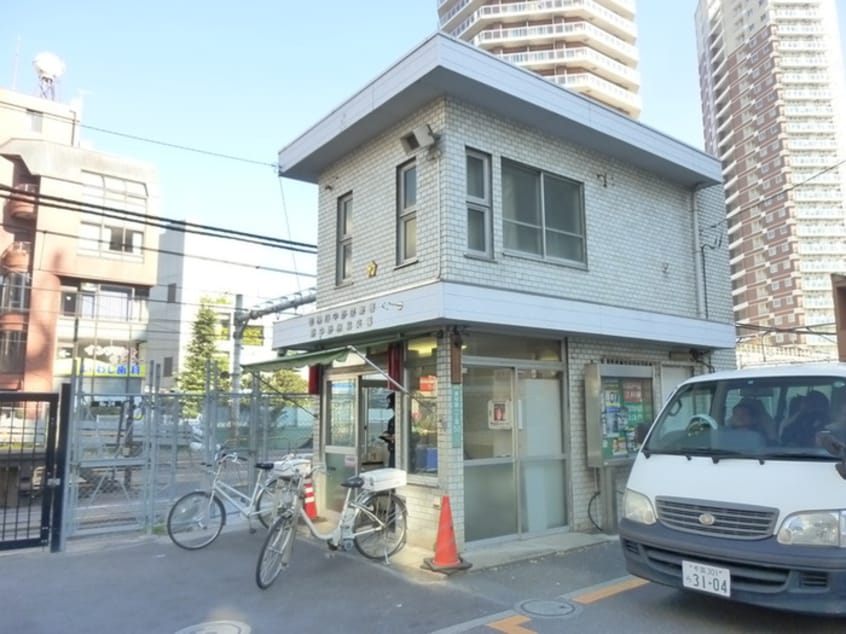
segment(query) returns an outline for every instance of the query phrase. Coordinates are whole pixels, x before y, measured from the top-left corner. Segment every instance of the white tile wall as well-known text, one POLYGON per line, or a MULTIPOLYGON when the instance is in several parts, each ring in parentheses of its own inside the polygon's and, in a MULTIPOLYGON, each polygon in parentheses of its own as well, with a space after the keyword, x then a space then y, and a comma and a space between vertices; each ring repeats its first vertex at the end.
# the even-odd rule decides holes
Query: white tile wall
MULTIPOLYGON (((705 188, 694 194, 654 174, 570 144, 560 142, 449 99, 441 99, 420 110, 414 117, 385 131, 329 169, 320 178, 318 241, 318 310, 439 279, 582 300, 688 317, 703 317, 726 324, 733 320, 727 257, 722 187, 705 188), (585 183, 588 269, 549 264, 502 252, 500 160, 502 156, 585 183), (439 156, 418 152, 418 262, 399 268, 395 266, 396 167, 408 159, 398 138, 423 123, 441 135, 439 156), (494 262, 465 257, 465 146, 480 150, 493 156, 494 262), (335 286, 335 231, 337 199, 351 191, 354 199, 353 260, 352 283, 335 286), (697 259, 705 265, 706 296, 697 298, 697 259), (694 199, 699 212, 699 244, 694 229, 692 207, 694 199), (366 273, 369 262, 377 263, 377 275, 369 278, 366 273)), ((637 359, 658 365, 669 360, 669 349, 651 344, 582 337, 572 332, 568 339, 567 379, 568 405, 567 419, 571 529, 592 529, 586 506, 596 490, 599 475, 586 464, 583 367, 606 357, 637 359)), ((439 480, 431 486, 410 485, 403 490, 410 511, 410 542, 433 547, 438 527, 440 495, 449 495, 459 550, 464 544, 463 453, 451 444, 448 415, 451 410, 448 347, 439 347, 439 411, 445 426, 439 437, 439 480)), ((734 351, 718 351, 710 359, 718 369, 734 367, 734 351)), ((594 519, 601 523, 602 503, 593 503, 594 519)), ((618 487, 624 487, 625 471, 618 472, 618 487)), ((661 391, 656 384, 656 408, 661 391)))
POLYGON ((704 189, 694 194, 699 213, 701 250, 695 244, 691 192, 651 173, 569 144, 544 137, 530 129, 500 120, 449 98, 426 105, 415 117, 387 130, 328 170, 320 179, 318 242, 318 309, 435 279, 452 280, 692 317, 707 306, 709 319, 725 322, 732 320, 727 251, 724 219, 723 192, 719 186, 704 189), (588 264, 587 270, 504 253, 501 222, 500 160, 503 156, 584 183, 588 264), (396 167, 408 159, 398 139, 406 132, 427 122, 442 138, 440 159, 431 159, 425 151, 418 152, 418 262, 398 269, 395 265, 396 167), (492 154, 493 175, 495 260, 491 262, 465 257, 466 214, 464 207, 465 146, 492 154), (335 287, 336 200, 352 190, 354 199, 353 283, 335 287), (708 297, 697 304, 695 262, 704 252, 708 297), (371 260, 378 265, 377 275, 369 279, 365 273, 371 260))

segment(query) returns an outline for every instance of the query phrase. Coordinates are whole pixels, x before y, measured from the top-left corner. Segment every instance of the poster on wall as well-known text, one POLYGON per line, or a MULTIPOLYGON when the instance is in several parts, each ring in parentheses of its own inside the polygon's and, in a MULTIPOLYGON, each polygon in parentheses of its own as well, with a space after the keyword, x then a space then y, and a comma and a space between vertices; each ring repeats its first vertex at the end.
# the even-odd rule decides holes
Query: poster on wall
POLYGON ((511 400, 490 400, 488 403, 488 428, 494 430, 508 430, 512 428, 511 400))
POLYGON ((603 439, 602 446, 602 455, 603 459, 625 458, 634 454, 639 448, 635 440, 635 430, 640 423, 649 423, 652 417, 651 386, 651 379, 602 377, 600 413, 603 439))

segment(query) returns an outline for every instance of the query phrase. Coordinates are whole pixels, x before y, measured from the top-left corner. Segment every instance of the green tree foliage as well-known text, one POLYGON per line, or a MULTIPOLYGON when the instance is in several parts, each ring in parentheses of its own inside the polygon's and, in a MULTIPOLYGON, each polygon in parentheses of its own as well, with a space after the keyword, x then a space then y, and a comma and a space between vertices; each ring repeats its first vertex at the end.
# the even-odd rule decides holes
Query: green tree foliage
POLYGON ((289 369, 280 369, 270 375, 266 374, 262 376, 267 382, 264 387, 285 394, 303 394, 307 392, 307 380, 301 376, 299 372, 289 369))
POLYGON ((217 351, 216 343, 221 337, 219 320, 213 306, 224 303, 203 297, 192 327, 192 338, 188 346, 184 367, 177 377, 177 384, 180 391, 187 392, 204 392, 206 384, 206 373, 207 363, 210 359, 218 367, 218 389, 228 392, 230 383, 228 376, 228 359, 217 351))

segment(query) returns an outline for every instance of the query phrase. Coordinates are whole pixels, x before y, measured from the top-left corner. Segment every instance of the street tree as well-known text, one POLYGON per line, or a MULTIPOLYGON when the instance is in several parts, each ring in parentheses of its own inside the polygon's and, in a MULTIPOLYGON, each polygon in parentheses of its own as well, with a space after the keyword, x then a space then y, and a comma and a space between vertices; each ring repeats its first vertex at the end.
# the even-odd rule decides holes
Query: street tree
MULTIPOLYGON (((181 392, 204 393, 206 388, 207 369, 212 369, 212 376, 216 376, 216 387, 224 392, 229 390, 230 382, 228 375, 228 361, 225 355, 221 355, 217 349, 217 341, 224 337, 228 337, 228 333, 220 333, 219 317, 214 307, 227 303, 225 299, 216 300, 204 296, 200 301, 200 306, 192 326, 192 337, 187 348, 187 352, 182 371, 177 375, 177 386, 181 392)), ((184 415, 188 417, 196 416, 200 411, 199 399, 187 399, 184 415)))

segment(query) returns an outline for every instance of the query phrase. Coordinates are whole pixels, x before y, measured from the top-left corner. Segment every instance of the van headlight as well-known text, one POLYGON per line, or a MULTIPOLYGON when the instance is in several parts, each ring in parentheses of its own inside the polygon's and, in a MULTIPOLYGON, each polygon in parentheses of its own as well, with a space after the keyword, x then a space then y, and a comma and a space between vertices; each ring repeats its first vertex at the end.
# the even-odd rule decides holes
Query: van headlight
POLYGON ((650 525, 656 523, 656 515, 651 502, 647 496, 630 489, 626 489, 623 498, 623 515, 625 518, 638 523, 650 525))
POLYGON ((788 516, 781 525, 777 535, 777 540, 780 544, 793 545, 828 546, 846 547, 846 511, 814 511, 798 513, 788 516))

